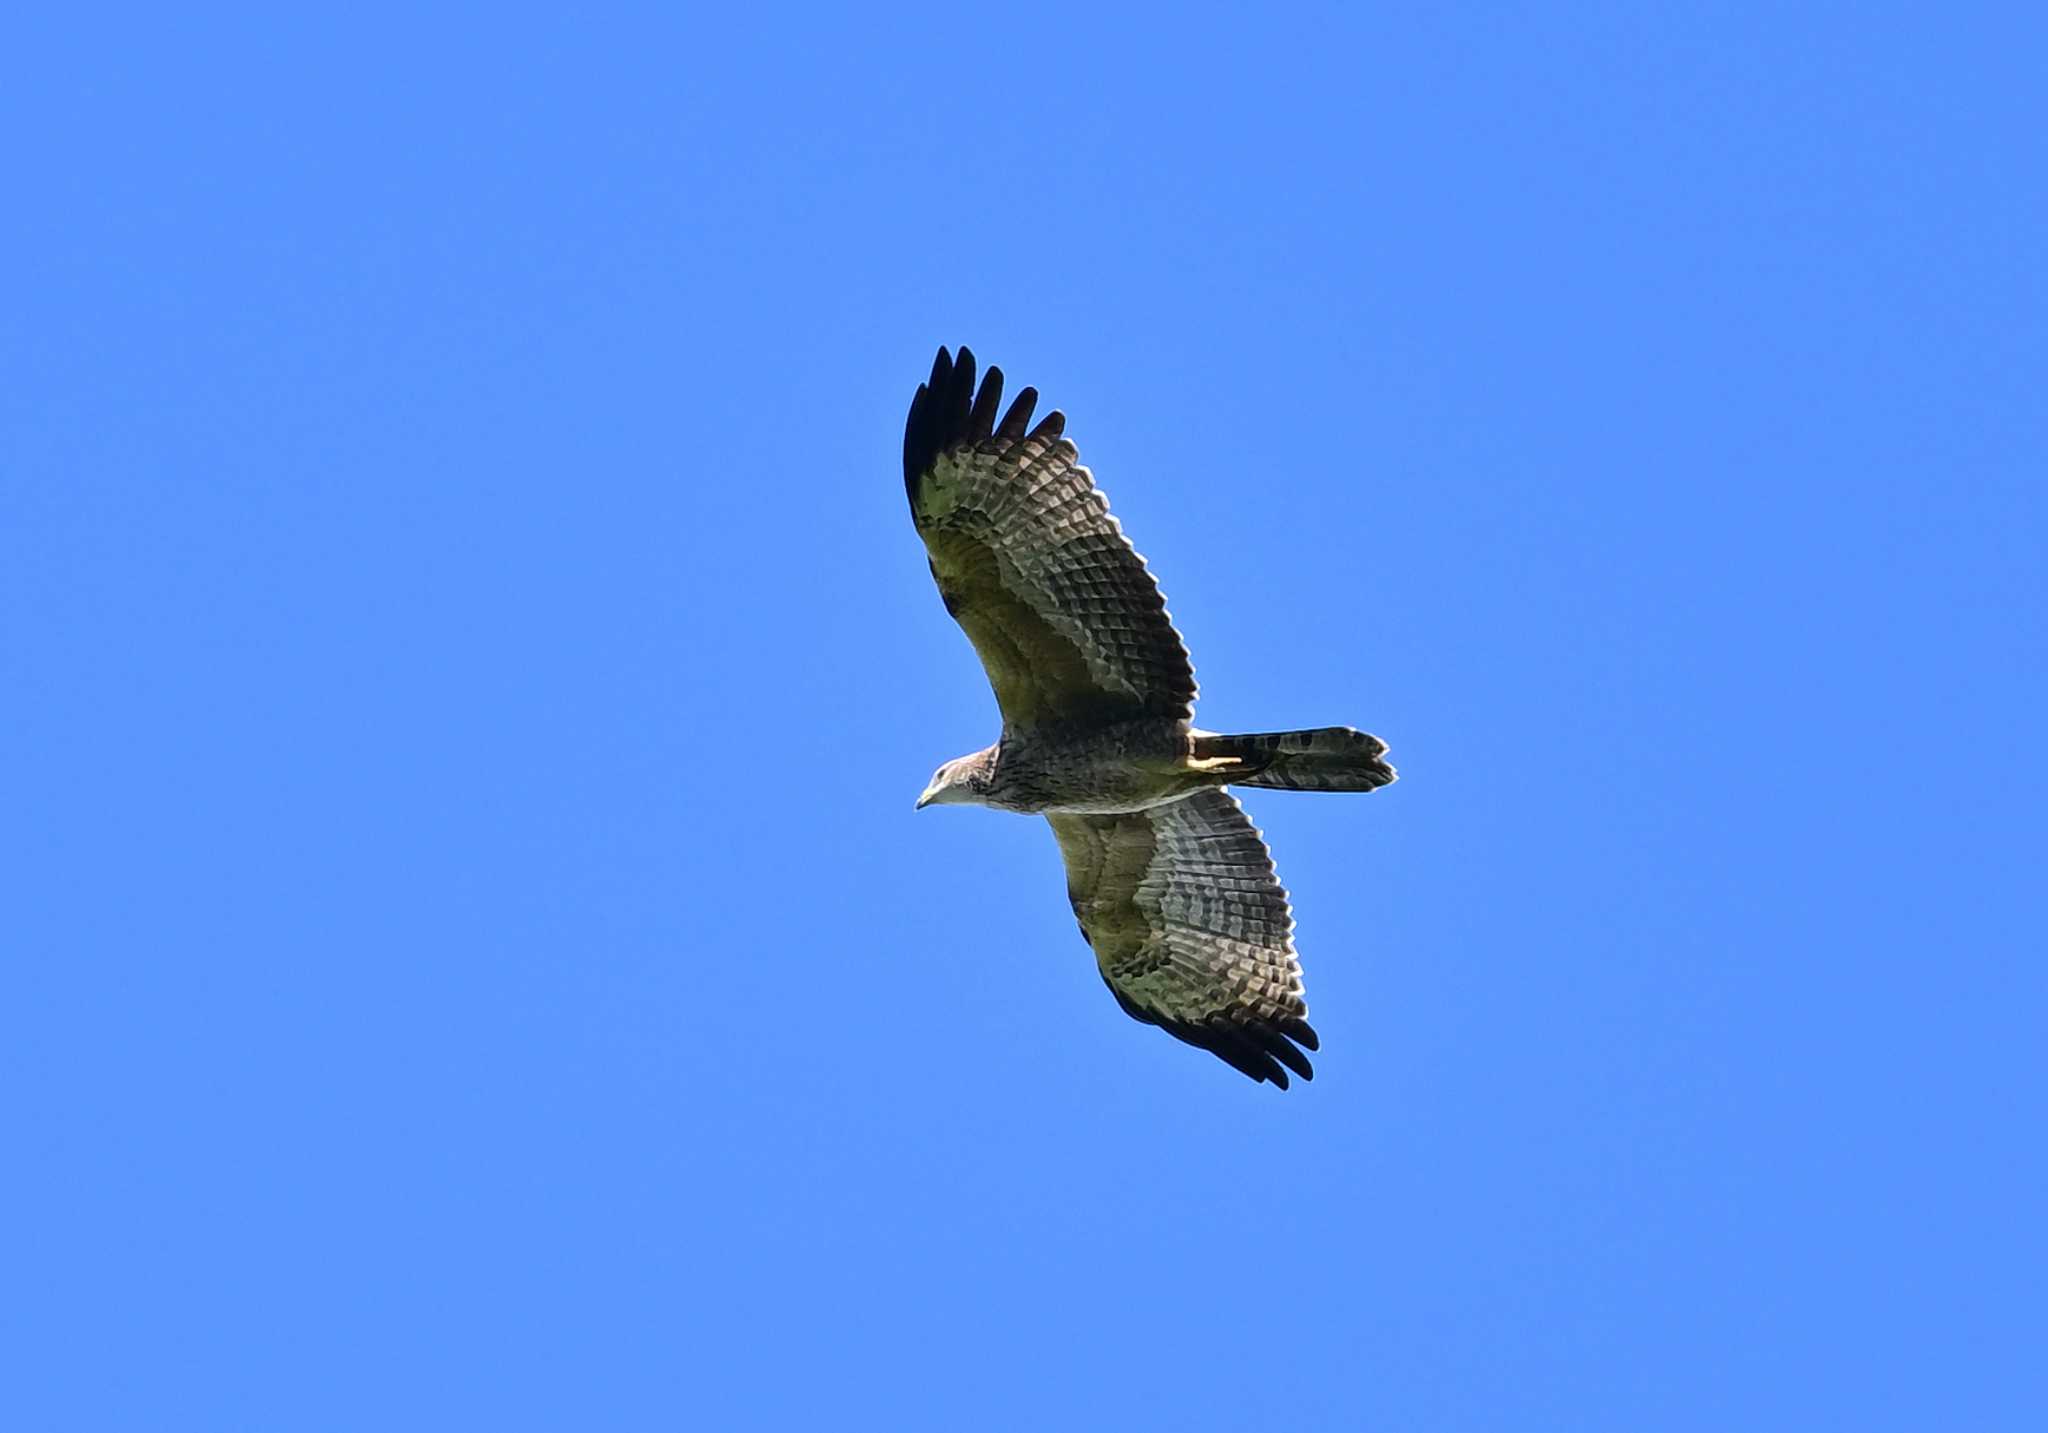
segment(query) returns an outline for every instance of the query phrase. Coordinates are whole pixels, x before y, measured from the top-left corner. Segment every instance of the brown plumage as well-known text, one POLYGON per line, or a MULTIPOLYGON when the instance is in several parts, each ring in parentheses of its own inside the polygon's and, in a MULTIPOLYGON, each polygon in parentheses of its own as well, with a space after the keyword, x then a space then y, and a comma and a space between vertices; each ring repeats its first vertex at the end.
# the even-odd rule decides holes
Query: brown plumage
POLYGON ((1379 739, 1346 727, 1228 737, 1191 726, 1196 687, 1189 657, 1148 568, 1124 537, 1055 411, 1031 427, 1037 392, 1026 387, 998 421, 1003 378, 992 366, 977 391, 972 354, 941 350, 911 406, 903 445, 907 496, 943 601, 980 653, 1004 721, 997 744, 941 766, 917 804, 976 804, 1048 815, 1067 867, 1070 901, 1105 981, 1126 1013, 1214 1053, 1251 1078, 1287 1087, 1289 1069, 1307 1080, 1318 1038, 1307 1022, 1289 902, 1259 834, 1224 785, 1363 792, 1394 780, 1379 739))

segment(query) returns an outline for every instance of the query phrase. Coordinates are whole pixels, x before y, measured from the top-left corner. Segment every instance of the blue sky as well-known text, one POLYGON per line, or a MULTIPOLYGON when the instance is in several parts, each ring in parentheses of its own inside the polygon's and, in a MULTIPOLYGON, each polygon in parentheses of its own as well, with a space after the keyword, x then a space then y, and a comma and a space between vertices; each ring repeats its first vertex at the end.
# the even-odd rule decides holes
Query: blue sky
POLYGON ((2043 1081, 2044 173, 2043 25, 2019 7, 1297 8, 1285 18, 1050 5, 1007 11, 456 13, 15 21, 0 89, 10 197, 0 335, 0 855, 7 873, 7 1422, 16 1428, 1640 1428, 2039 1427, 2043 1081), (897 473, 902 414, 938 343, 965 343, 1058 406, 1188 634, 1211 728, 1354 722, 1390 740, 1403 782, 1370 798, 1248 797, 1293 893, 1321 1053, 1316 1082, 1281 1095, 1120 1015, 1076 934, 1042 822, 910 805, 934 765, 994 737, 994 703, 928 581, 897 473))

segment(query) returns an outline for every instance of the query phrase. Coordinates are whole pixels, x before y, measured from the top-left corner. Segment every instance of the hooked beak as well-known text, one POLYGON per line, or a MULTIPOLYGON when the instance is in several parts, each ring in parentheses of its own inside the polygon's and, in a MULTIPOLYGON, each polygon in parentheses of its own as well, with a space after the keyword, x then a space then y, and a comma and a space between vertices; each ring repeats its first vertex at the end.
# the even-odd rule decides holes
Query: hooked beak
POLYGON ((914 810, 921 810, 933 802, 935 794, 934 788, 928 788, 920 796, 915 803, 914 810))

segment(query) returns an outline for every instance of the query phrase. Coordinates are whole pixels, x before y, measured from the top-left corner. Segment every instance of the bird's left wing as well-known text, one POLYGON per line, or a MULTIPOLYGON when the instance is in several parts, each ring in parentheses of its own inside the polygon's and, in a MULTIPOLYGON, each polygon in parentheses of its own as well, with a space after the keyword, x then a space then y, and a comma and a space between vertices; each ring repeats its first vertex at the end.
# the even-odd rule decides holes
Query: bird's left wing
POLYGON ((1103 725, 1141 719, 1186 720, 1197 692, 1189 657, 1146 564, 1130 545, 1064 430, 1058 411, 1031 427, 1036 392, 1026 387, 998 422, 1003 374, 990 366, 977 393, 974 357, 963 347, 956 359, 941 347, 929 380, 917 389, 906 423, 903 466, 911 509, 945 605, 978 649, 1008 728, 1103 725))
POLYGON ((1126 1013, 1216 1055, 1253 1079, 1288 1087, 1288 1070, 1312 1079, 1312 1066, 1297 1044, 1313 1051, 1319 1042, 1308 1022, 1287 894, 1278 881, 1267 846, 1235 799, 1218 787, 1164 805, 1117 815, 1049 815, 1065 861, 1071 903, 1106 983, 1126 1013))

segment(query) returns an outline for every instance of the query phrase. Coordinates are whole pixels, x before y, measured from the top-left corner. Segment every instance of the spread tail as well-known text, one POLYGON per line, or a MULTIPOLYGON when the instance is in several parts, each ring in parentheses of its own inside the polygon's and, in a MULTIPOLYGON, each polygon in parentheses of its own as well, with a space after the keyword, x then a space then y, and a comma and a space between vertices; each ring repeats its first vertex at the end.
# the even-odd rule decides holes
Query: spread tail
POLYGON ((1381 759, 1388 747, 1378 738, 1346 726, 1276 733, 1229 735, 1202 733, 1193 738, 1193 762, 1231 785, 1290 790, 1343 792, 1372 790, 1395 781, 1395 769, 1381 759))

